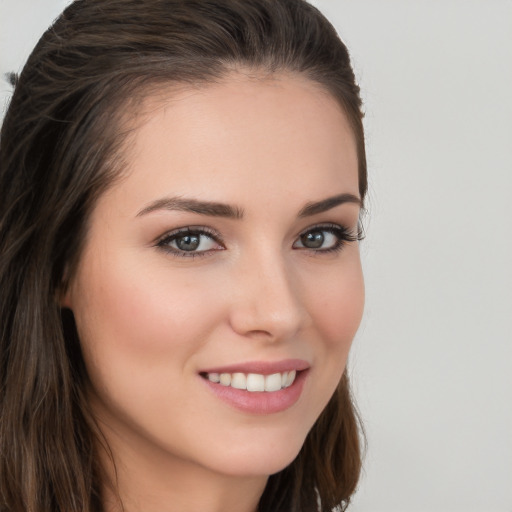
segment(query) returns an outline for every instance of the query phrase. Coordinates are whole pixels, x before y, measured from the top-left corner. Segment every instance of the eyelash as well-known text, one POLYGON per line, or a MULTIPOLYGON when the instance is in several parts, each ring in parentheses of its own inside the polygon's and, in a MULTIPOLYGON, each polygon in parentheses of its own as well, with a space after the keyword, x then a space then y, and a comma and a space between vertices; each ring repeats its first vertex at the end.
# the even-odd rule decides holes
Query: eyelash
MULTIPOLYGON (((200 237, 205 236, 209 238, 218 245, 225 248, 221 237, 219 233, 207 227, 186 227, 167 233, 156 241, 156 246, 167 253, 179 258, 188 258, 205 257, 218 250, 224 249, 212 249, 200 251, 186 251, 171 247, 170 243, 187 235, 200 237)), ((362 240, 364 237, 359 226, 356 234, 351 230, 344 226, 336 224, 321 224, 309 228, 303 231, 298 235, 297 240, 298 241, 307 234, 317 232, 326 232, 336 236, 337 240, 333 246, 325 249, 321 248, 317 249, 305 247, 295 247, 296 250, 306 250, 311 252, 315 255, 319 255, 333 253, 341 251, 346 243, 358 241, 362 240)))
POLYGON ((356 234, 351 230, 345 226, 336 224, 321 224, 307 229, 299 234, 298 239, 299 240, 305 235, 309 233, 320 232, 326 232, 336 236, 335 244, 331 247, 323 249, 315 249, 304 247, 298 248, 302 250, 307 250, 314 255, 322 255, 340 252, 345 247, 346 243, 363 240, 362 232, 359 228, 356 234))
POLYGON ((206 227, 186 227, 167 233, 156 242, 156 246, 172 256, 178 257, 189 258, 204 257, 210 255, 212 250, 204 251, 187 251, 174 248, 169 245, 170 243, 187 235, 196 236, 205 236, 211 239, 218 245, 223 246, 222 238, 218 232, 206 227))

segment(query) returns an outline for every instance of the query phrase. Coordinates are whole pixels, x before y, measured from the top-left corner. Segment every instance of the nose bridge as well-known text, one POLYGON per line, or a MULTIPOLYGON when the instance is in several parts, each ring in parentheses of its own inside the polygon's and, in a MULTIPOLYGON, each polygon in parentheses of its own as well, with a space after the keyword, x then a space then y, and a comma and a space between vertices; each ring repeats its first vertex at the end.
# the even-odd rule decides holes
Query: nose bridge
POLYGON ((278 250, 258 248, 240 259, 237 280, 237 291, 234 295, 231 318, 232 327, 241 334, 248 335, 256 333, 263 334, 270 339, 277 340, 290 337, 300 328, 305 318, 305 314, 300 297, 298 282, 294 278, 294 272, 291 265, 278 250))

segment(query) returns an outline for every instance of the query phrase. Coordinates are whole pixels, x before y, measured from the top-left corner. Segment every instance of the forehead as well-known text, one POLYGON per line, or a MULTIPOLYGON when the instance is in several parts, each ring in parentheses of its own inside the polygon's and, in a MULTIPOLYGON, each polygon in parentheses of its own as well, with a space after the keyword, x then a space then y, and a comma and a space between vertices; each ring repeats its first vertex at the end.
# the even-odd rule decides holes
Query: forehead
POLYGON ((125 114, 133 128, 122 150, 128 180, 142 202, 143 196, 160 189, 161 194, 188 195, 192 192, 199 198, 226 200, 231 193, 239 201, 256 193, 286 187, 286 191, 293 196, 293 188, 307 187, 311 195, 324 196, 327 189, 339 183, 339 188, 358 196, 357 157, 354 137, 346 116, 336 99, 319 85, 302 77, 289 74, 266 76, 237 72, 229 75, 218 82, 197 87, 177 86, 161 87, 157 93, 145 97, 137 114, 133 113, 130 120, 130 108, 125 114))

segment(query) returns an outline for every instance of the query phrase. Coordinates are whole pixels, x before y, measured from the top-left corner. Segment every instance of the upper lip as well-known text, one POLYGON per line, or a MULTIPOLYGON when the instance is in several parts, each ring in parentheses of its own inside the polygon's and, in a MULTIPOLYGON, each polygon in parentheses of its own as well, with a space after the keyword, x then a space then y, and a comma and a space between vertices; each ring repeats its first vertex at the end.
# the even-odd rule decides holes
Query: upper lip
POLYGON ((202 373, 251 373, 269 375, 277 373, 281 373, 294 370, 299 371, 308 369, 310 365, 307 361, 299 359, 284 359, 286 360, 272 361, 250 361, 231 364, 229 365, 213 367, 199 371, 202 373))

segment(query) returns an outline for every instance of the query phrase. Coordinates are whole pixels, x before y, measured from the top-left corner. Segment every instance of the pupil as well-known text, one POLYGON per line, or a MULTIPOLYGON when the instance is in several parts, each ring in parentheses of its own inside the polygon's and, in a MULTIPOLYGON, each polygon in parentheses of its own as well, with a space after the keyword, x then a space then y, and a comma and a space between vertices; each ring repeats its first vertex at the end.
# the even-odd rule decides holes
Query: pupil
POLYGON ((310 232, 302 236, 301 240, 303 245, 309 248, 318 248, 322 246, 324 241, 324 234, 320 231, 316 231, 314 232, 310 232))
POLYGON ((195 250, 199 245, 200 241, 198 235, 184 235, 177 239, 176 243, 179 249, 186 251, 190 251, 195 250))

